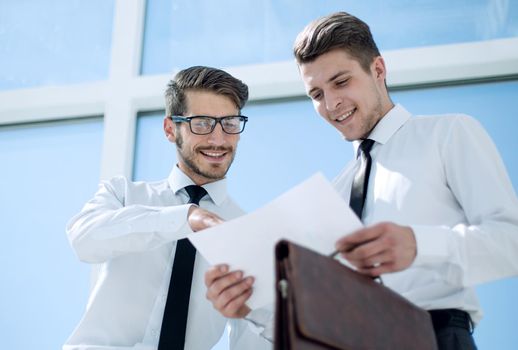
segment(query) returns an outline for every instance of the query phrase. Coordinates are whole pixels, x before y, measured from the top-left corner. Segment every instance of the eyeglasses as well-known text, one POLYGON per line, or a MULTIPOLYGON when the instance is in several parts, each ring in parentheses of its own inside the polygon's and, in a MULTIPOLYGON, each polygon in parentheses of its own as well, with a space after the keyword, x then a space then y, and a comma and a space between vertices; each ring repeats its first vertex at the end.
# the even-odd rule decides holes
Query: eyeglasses
POLYGON ((230 134, 238 134, 243 132, 245 125, 248 120, 248 117, 239 115, 240 116, 227 116, 219 118, 212 117, 208 116, 194 116, 190 117, 172 116, 171 119, 175 122, 188 122, 190 127, 191 132, 198 135, 204 135, 212 133, 217 123, 220 123, 222 128, 225 133, 230 134))

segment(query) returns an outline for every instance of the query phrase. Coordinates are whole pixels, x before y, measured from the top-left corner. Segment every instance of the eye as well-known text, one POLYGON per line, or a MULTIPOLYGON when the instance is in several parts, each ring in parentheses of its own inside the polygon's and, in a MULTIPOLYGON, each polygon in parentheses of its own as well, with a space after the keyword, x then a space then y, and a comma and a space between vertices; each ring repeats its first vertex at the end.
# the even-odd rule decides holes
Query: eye
POLYGON ((317 101, 321 99, 322 97, 322 93, 320 92, 318 92, 313 94, 309 97, 313 100, 317 101))
POLYGON ((206 118, 196 118, 191 121, 196 127, 206 128, 211 126, 211 120, 206 118))
POLYGON ((222 122, 226 128, 233 129, 231 130, 239 128, 241 119, 237 117, 232 117, 234 118, 230 118, 222 120, 222 122))
POLYGON ((338 80, 336 83, 336 85, 342 87, 340 86, 344 86, 348 83, 349 79, 341 79, 343 80, 338 80))

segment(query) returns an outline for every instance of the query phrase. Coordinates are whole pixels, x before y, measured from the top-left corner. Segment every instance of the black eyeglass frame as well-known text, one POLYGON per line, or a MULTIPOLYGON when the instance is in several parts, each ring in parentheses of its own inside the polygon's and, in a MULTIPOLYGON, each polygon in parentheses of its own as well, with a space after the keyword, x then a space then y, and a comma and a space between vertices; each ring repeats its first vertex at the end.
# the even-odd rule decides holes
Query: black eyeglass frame
POLYGON ((188 122, 190 130, 193 134, 200 135, 207 135, 213 132, 218 122, 221 126, 223 131, 228 134, 234 135, 242 133, 244 131, 246 124, 248 120, 248 117, 242 115, 224 116, 219 118, 208 116, 199 115, 199 116, 184 117, 182 116, 171 116, 172 121, 177 123, 182 122, 188 122), (203 118, 207 119, 214 120, 212 127, 209 132, 205 133, 200 133, 194 132, 192 128, 191 121, 192 119, 203 118), (231 118, 239 118, 240 122, 243 122, 242 129, 238 132, 228 132, 225 127, 222 121, 230 119, 231 118))

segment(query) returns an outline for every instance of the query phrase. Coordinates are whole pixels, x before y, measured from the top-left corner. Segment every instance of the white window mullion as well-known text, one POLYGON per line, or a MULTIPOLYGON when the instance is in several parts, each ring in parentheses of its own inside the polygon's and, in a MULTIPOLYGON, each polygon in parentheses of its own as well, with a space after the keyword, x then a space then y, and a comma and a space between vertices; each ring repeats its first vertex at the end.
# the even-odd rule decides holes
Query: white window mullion
POLYGON ((98 116, 103 114, 105 105, 107 86, 106 82, 91 83, 53 87, 48 87, 21 89, 0 91, 0 125, 13 124, 19 124, 32 122, 47 121, 83 117, 98 116))
MULTIPOLYGON (((408 88, 483 80, 494 80, 518 76, 518 38, 510 38, 468 43, 391 50, 382 52, 388 71, 387 83, 390 88, 408 88)), ((250 89, 250 101, 266 100, 306 96, 304 89, 295 61, 291 60, 271 63, 223 68, 230 73, 247 83, 250 89)), ((133 96, 135 105, 139 110, 164 109, 163 93, 167 82, 174 72, 168 74, 138 77, 134 82, 133 96)))
POLYGON ((101 167, 101 178, 105 179, 120 174, 131 177, 135 134, 136 111, 131 100, 133 95, 132 86, 139 73, 141 54, 141 44, 144 27, 145 0, 116 0, 113 29, 110 71, 108 94, 104 116, 104 136, 101 167))

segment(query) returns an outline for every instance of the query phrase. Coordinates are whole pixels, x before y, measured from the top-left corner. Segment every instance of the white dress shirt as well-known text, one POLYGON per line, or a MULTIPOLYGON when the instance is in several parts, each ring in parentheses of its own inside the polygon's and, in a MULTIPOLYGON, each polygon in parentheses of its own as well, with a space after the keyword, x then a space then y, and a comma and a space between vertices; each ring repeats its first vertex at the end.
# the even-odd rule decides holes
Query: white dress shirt
MULTIPOLYGON (((365 225, 388 221, 413 228, 417 243, 417 256, 412 265, 404 271, 383 275, 384 283, 416 304, 428 310, 434 309, 457 308, 469 312, 475 322, 480 320, 481 312, 474 288, 478 284, 518 274, 518 201, 503 163, 493 142, 475 119, 465 115, 420 116, 412 117, 402 106, 397 105, 379 122, 368 138, 376 141, 370 154, 373 160, 363 218, 365 225)), ((353 160, 334 181, 335 187, 342 195, 349 202, 352 180, 360 161, 353 160)), ((360 142, 354 142, 354 149, 358 148, 360 142)))
MULTIPOLYGON (((193 183, 178 167, 174 167, 168 179, 154 183, 131 182, 121 176, 102 183, 94 198, 87 202, 82 211, 71 219, 67 226, 67 233, 71 244, 81 261, 100 265, 99 273, 91 292, 84 316, 63 347, 64 350, 120 350, 124 349, 153 350, 157 348, 177 241, 193 233, 186 219, 190 205, 184 187, 193 183)), ((193 276, 185 343, 185 350, 208 350, 220 339, 228 320, 214 309, 205 296, 204 274, 209 266, 207 261, 197 252, 193 276)), ((227 194, 226 179, 203 185, 209 194, 200 201, 200 206, 215 213, 227 221, 244 213, 227 194)), ((230 349, 271 349, 271 344, 253 332, 248 322, 241 320, 230 320, 230 349)))

